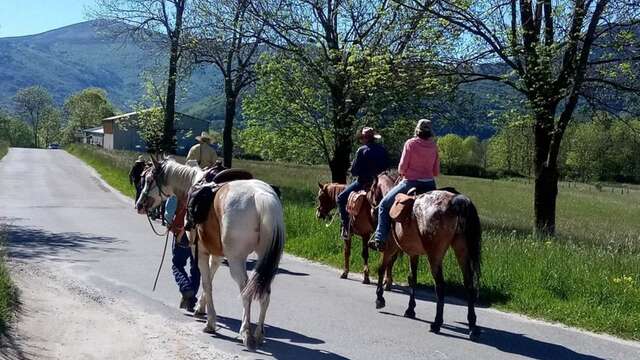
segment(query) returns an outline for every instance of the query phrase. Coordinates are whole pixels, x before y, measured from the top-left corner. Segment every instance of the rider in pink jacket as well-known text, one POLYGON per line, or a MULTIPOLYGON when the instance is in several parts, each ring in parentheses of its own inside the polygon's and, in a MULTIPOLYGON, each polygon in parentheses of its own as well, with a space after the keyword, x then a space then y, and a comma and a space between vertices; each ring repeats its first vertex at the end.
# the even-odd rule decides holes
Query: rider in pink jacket
POLYGON ((404 146, 402 155, 399 166, 399 173, 404 179, 387 193, 381 202, 378 211, 378 225, 375 234, 368 244, 371 248, 382 251, 384 248, 384 244, 390 232, 391 222, 389 212, 397 194, 402 193, 406 194, 410 189, 415 188, 420 192, 432 191, 436 189, 435 178, 440 172, 438 149, 433 137, 432 125, 430 120, 420 119, 415 130, 415 136, 407 141, 404 146))

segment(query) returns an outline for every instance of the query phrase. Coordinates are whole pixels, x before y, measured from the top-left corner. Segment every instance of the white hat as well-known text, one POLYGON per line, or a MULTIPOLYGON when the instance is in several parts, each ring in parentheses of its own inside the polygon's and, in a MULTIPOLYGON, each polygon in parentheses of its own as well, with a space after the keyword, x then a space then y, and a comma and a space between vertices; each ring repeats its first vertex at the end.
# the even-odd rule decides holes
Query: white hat
POLYGON ((211 139, 210 136, 207 134, 208 133, 203 131, 200 136, 196 136, 196 140, 203 142, 211 143, 211 139))
POLYGON ((376 133, 374 128, 370 127, 364 127, 359 135, 360 138, 366 138, 381 139, 382 136, 380 134, 376 133))

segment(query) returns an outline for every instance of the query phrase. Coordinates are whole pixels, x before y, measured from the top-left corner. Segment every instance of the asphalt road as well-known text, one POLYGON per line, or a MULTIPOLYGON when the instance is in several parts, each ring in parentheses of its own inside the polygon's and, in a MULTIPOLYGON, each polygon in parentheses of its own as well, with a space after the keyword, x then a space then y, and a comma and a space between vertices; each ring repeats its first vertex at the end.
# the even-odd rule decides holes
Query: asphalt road
MULTIPOLYGON (((236 286, 225 266, 219 270, 214 280, 214 298, 221 328, 217 337, 198 333, 192 341, 212 344, 218 350, 245 358, 314 359, 507 359, 523 358, 544 359, 640 359, 640 344, 588 333, 489 309, 477 309, 478 323, 484 329, 481 339, 477 344, 466 339, 466 308, 455 299, 449 299, 445 308, 445 325, 438 336, 427 331, 435 312, 432 293, 421 293, 416 309, 417 320, 402 318, 408 299, 401 289, 386 294, 387 307, 381 311, 374 309, 375 287, 359 284, 358 279, 340 280, 336 270, 287 256, 281 264, 281 271, 273 286, 271 304, 267 317, 267 341, 256 354, 245 351, 237 337, 241 314, 241 307, 236 286)), ((13 259, 26 262, 54 264, 53 271, 68 273, 111 297, 123 298, 141 305, 150 314, 163 316, 178 324, 199 328, 205 325, 187 316, 177 308, 178 294, 170 273, 170 261, 166 262, 156 292, 150 291, 162 248, 162 241, 151 233, 145 217, 135 214, 132 202, 104 184, 93 170, 62 150, 12 149, 0 163, 0 222, 8 225, 9 253, 13 259)))

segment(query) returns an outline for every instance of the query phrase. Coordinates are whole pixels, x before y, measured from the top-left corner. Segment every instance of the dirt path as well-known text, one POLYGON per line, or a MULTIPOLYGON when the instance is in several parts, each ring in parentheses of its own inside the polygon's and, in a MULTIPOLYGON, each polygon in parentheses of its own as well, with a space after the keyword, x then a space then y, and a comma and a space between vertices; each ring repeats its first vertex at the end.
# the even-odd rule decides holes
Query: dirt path
POLYGON ((198 327, 190 327, 177 325, 160 316, 146 313, 135 305, 107 296, 75 279, 57 274, 54 267, 41 264, 33 264, 13 261, 9 264, 15 281, 21 291, 22 308, 14 332, 14 346, 3 353, 3 358, 24 359, 216 359, 231 359, 236 357, 218 352, 211 346, 193 339, 198 327))

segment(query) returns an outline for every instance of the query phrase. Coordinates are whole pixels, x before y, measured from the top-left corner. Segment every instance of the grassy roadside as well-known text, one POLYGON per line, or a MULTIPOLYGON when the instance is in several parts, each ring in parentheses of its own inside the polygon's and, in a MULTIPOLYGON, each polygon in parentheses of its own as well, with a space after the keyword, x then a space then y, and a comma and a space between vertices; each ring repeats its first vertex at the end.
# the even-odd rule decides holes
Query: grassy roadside
MULTIPOLYGON (((484 228, 481 302, 497 308, 640 341, 640 226, 640 194, 636 191, 620 194, 585 190, 586 187, 560 188, 558 218, 559 237, 545 241, 532 238, 528 233, 532 211, 531 185, 515 181, 498 181, 444 176, 438 179, 440 186, 454 186, 472 198, 480 210, 484 228)), ((282 187, 284 199, 288 238, 286 252, 338 267, 342 264, 342 244, 338 237, 338 222, 328 227, 316 220, 314 214, 314 199, 318 181, 326 180, 329 174, 325 168, 247 161, 237 161, 235 165, 250 170, 258 177, 282 187)), ((127 194, 132 193, 126 179, 127 171, 135 156, 129 153, 113 153, 74 145, 68 150, 94 167, 113 186, 127 194)), ((445 276, 453 292, 459 289, 461 277, 455 261, 449 254, 445 267, 445 276)), ((433 283, 425 260, 421 259, 419 282, 427 287, 433 283)), ((404 258, 396 265, 395 276, 397 281, 403 282, 409 272, 404 258)), ((356 242, 353 251, 351 268, 355 271, 361 270, 360 245, 356 242)), ((379 258, 375 253, 370 262, 375 267, 379 258)), ((372 304, 375 295, 372 288, 372 304)))
MULTIPOLYGON (((4 257, 4 253, 3 250, 0 254, 0 338, 5 335, 13 318, 18 305, 18 291, 11 279, 4 257)), ((8 144, 0 141, 0 161, 8 153, 8 144)), ((0 227, 0 246, 4 245, 5 239, 5 229, 0 227)))

